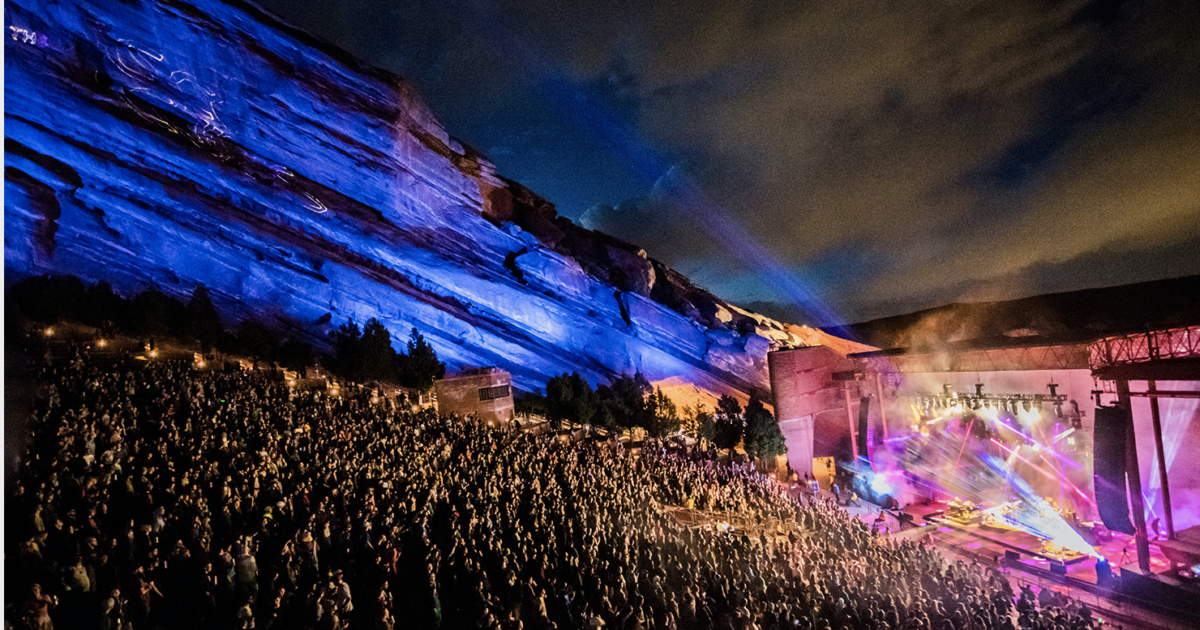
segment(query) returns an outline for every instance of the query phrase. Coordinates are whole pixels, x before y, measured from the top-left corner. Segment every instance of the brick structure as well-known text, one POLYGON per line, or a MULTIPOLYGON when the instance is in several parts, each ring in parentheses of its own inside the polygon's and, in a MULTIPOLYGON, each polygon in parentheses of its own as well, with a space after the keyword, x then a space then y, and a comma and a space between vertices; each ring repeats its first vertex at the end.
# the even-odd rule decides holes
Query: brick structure
POLYGON ((434 382, 439 414, 453 414, 464 417, 472 416, 482 421, 493 422, 507 422, 513 418, 514 407, 510 375, 507 371, 496 368, 475 368, 434 382))

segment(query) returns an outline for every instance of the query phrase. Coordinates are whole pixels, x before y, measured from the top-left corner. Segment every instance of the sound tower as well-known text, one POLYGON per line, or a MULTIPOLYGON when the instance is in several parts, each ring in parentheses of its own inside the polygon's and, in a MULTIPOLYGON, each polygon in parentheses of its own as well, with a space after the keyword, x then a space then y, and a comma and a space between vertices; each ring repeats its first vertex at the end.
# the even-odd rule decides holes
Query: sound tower
POLYGON ((861 397, 860 404, 858 423, 857 456, 863 459, 869 459, 868 436, 868 417, 870 397, 861 397))
POLYGON ((1118 407, 1097 407, 1095 415, 1093 461, 1097 506, 1103 524, 1110 530, 1133 535, 1135 530, 1130 520, 1129 501, 1126 479, 1127 465, 1126 439, 1128 427, 1132 420, 1130 412, 1118 407))

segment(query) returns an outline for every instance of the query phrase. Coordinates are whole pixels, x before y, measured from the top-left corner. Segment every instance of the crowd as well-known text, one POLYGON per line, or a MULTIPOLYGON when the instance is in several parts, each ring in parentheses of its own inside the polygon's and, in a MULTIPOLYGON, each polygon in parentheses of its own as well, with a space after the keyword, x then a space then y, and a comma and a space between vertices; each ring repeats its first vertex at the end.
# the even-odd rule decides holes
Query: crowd
POLYGON ((648 444, 637 455, 607 441, 575 443, 400 409, 364 396, 329 397, 324 391, 301 391, 256 372, 199 370, 188 364, 94 360, 81 356, 32 368, 39 387, 24 452, 7 484, 6 621, 16 628, 104 629, 195 628, 381 629, 402 628, 568 629, 583 628, 645 629, 977 630, 1006 628, 1073 629, 1094 627, 1087 609, 1013 592, 996 570, 949 560, 931 546, 877 535, 829 501, 800 498, 753 470, 685 456, 648 444), (798 524, 786 535, 683 526, 666 507, 685 506, 798 524))

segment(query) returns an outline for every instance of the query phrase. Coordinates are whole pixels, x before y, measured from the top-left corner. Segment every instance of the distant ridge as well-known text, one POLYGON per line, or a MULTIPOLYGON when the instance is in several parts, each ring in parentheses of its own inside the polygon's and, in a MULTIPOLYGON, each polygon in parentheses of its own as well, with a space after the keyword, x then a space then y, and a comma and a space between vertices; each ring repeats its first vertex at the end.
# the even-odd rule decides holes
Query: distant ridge
POLYGON ((882 348, 925 347, 941 343, 1004 337, 1057 339, 1096 336, 1195 324, 1200 323, 1200 274, 1184 277, 1093 289, 1047 294, 1006 301, 949 304, 902 315, 892 316, 824 330, 831 334, 856 340, 882 348))

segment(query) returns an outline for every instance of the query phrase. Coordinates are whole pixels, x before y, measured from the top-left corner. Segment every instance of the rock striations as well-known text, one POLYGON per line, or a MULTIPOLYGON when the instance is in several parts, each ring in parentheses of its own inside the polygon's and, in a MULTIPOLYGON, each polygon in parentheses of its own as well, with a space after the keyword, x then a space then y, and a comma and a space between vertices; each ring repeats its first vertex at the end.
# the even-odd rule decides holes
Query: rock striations
POLYGON ((405 80, 372 67, 248 4, 236 0, 6 1, 5 112, 5 281, 32 274, 67 273, 89 280, 105 279, 127 294, 153 284, 182 298, 203 283, 226 314, 318 336, 340 322, 376 317, 399 335, 415 324, 451 365, 499 365, 511 371, 518 386, 539 388, 549 376, 576 369, 593 382, 639 369, 653 379, 681 378, 711 392, 744 392, 767 384, 765 355, 771 343, 841 343, 812 329, 782 324, 723 303, 632 245, 572 224, 532 191, 498 176, 488 159, 450 137, 405 80))

